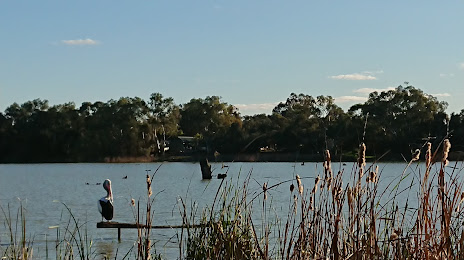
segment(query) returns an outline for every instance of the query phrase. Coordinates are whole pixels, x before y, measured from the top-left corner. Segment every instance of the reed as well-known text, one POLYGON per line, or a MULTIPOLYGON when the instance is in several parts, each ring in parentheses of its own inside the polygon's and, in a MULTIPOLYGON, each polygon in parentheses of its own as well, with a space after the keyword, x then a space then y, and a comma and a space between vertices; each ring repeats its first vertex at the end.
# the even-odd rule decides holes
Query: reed
POLYGON ((32 259, 33 255, 33 237, 27 237, 26 228, 26 213, 21 200, 20 200, 20 205, 17 210, 15 217, 12 214, 10 204, 8 204, 6 209, 0 205, 1 210, 4 218, 4 226, 7 231, 9 238, 9 242, 5 248, 0 248, 2 252, 2 259, 32 259))
MULTIPOLYGON (((262 189, 258 192, 249 189, 250 172, 243 185, 237 188, 223 180, 218 190, 213 204, 201 212, 200 222, 204 224, 204 228, 182 230, 186 233, 185 246, 185 258, 190 259, 373 259, 446 259, 455 258, 464 259, 464 230, 462 226, 464 215, 461 204, 464 203, 463 181, 457 164, 451 167, 446 167, 449 163, 447 158, 451 145, 446 138, 433 153, 431 144, 425 143, 426 151, 424 158, 425 164, 419 163, 421 151, 415 151, 411 157, 406 168, 383 190, 379 190, 379 183, 382 179, 382 172, 375 161, 369 166, 366 162, 366 145, 360 144, 358 160, 347 174, 343 169, 333 173, 330 152, 327 150, 321 173, 316 172, 313 185, 305 188, 301 177, 296 175, 294 179, 271 185, 267 183, 262 184, 262 189), (269 192, 281 185, 289 185, 289 203, 286 217, 274 218, 270 215, 272 203, 269 199, 269 192), (262 211, 257 221, 257 214, 253 214, 253 210, 262 211), (412 183, 404 183, 408 176, 412 183), (418 205, 410 205, 412 200, 418 205), (261 206, 255 207, 258 201, 261 206)), ((196 210, 189 210, 182 199, 181 212, 184 224, 194 223, 196 210)))
POLYGON ((94 259, 96 255, 95 249, 93 247, 94 244, 93 241, 88 234, 87 222, 83 222, 77 219, 74 215, 72 211, 67 205, 63 203, 67 214, 61 216, 68 216, 67 221, 63 222, 62 226, 57 227, 56 231, 55 250, 56 255, 56 259, 72 259, 76 258, 81 259, 94 259))
POLYGON ((137 227, 137 239, 133 246, 126 254, 122 259, 135 259, 139 260, 160 259, 163 257, 159 254, 156 251, 155 245, 152 241, 151 234, 151 227, 153 223, 155 213, 154 215, 153 205, 155 201, 155 196, 153 196, 152 186, 152 182, 156 174, 160 170, 161 164, 154 172, 151 176, 148 173, 146 176, 146 185, 147 189, 146 198, 146 202, 144 206, 145 208, 141 210, 141 203, 139 199, 137 202, 133 199, 131 199, 131 204, 132 210, 137 227), (134 254, 131 254, 134 248, 136 248, 136 252, 134 249, 134 254), (132 256, 134 258, 129 258, 132 256))

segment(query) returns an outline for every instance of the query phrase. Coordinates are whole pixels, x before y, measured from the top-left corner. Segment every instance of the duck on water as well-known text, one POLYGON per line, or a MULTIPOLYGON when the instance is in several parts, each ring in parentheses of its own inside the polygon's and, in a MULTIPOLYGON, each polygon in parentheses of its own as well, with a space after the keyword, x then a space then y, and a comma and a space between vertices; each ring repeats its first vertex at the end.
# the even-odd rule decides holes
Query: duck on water
POLYGON ((114 211, 113 202, 113 198, 111 186, 111 181, 107 178, 103 183, 103 188, 107 191, 107 195, 106 196, 101 198, 98 202, 98 209, 102 216, 102 222, 104 217, 107 221, 112 220, 114 211))

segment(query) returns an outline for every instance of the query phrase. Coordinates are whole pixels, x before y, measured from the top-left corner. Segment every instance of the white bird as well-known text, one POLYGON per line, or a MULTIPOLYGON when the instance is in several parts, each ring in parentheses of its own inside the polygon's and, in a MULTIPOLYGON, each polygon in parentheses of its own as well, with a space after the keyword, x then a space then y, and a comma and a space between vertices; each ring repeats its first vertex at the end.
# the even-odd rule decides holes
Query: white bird
POLYGON ((102 216, 102 220, 103 222, 103 217, 108 221, 112 219, 113 217, 114 210, 113 205, 113 198, 111 186, 111 181, 108 179, 106 179, 103 184, 103 188, 107 191, 107 195, 106 196, 101 198, 98 202, 98 209, 102 216))

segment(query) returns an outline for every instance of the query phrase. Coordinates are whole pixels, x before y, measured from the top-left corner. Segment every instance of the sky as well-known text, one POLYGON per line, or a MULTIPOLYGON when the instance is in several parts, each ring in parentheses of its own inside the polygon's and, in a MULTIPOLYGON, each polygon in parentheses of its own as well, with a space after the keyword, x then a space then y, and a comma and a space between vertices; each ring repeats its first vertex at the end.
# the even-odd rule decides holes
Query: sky
POLYGON ((122 97, 139 97, 147 101, 151 93, 159 92, 166 97, 173 97, 176 104, 183 104, 194 98, 221 96, 223 101, 238 107, 242 115, 253 115, 259 113, 271 113, 273 107, 282 102, 292 93, 301 93, 313 96, 330 95, 345 111, 353 104, 366 102, 369 92, 388 90, 406 82, 448 103, 447 113, 460 112, 464 107, 464 0, 434 1, 340 1, 294 0, 290 1, 254 0, 215 1, 211 0, 140 0, 136 1, 98 0, 60 1, 56 0, 0 0, 0 112, 15 102, 19 104, 38 98, 55 105, 74 102, 78 108, 84 102, 108 101, 122 97))

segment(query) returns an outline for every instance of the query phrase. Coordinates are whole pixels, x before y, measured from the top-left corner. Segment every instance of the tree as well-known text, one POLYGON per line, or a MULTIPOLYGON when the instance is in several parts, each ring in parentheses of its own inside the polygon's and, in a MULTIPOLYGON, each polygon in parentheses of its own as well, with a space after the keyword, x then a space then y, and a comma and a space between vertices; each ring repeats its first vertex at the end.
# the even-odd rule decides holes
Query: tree
POLYGON ((180 127, 185 135, 195 136, 197 134, 203 137, 206 141, 208 146, 214 146, 214 140, 219 137, 224 136, 232 124, 236 123, 238 128, 241 128, 242 122, 238 110, 233 106, 221 101, 219 96, 208 96, 204 99, 199 98, 197 99, 192 99, 187 103, 182 106, 181 113, 180 127))
POLYGON ((368 123, 366 131, 366 142, 371 144, 371 149, 381 153, 391 149, 395 155, 401 153, 406 156, 413 149, 420 147, 422 140, 432 136, 437 137, 442 137, 446 134, 446 130, 443 126, 443 118, 446 118, 445 110, 447 106, 447 102, 441 102, 431 95, 425 93, 421 90, 414 87, 405 82, 407 87, 399 86, 395 90, 384 91, 380 93, 376 92, 370 93, 368 100, 363 104, 358 104, 351 107, 350 112, 366 118, 367 116, 368 123))
POLYGON ((302 93, 298 95, 292 92, 285 103, 280 103, 273 109, 273 113, 282 116, 286 121, 286 127, 279 134, 280 138, 277 138, 277 143, 281 147, 291 151, 300 151, 314 153, 318 153, 327 148, 328 143, 327 140, 332 138, 327 136, 329 130, 339 119, 344 114, 343 110, 334 103, 334 99, 330 96, 319 96, 315 98, 311 96, 302 93))
POLYGON ((166 136, 176 136, 178 133, 180 114, 179 108, 174 102, 173 98, 169 97, 164 99, 161 93, 152 93, 149 100, 148 104, 149 106, 148 121, 153 137, 151 140, 156 152, 164 153, 164 147, 166 140, 166 136), (158 140, 162 140, 161 142, 158 140))
POLYGON ((463 109, 458 113, 452 113, 449 124, 449 131, 451 135, 451 140, 450 140, 452 144, 454 149, 461 151, 464 151, 464 109, 463 109))

